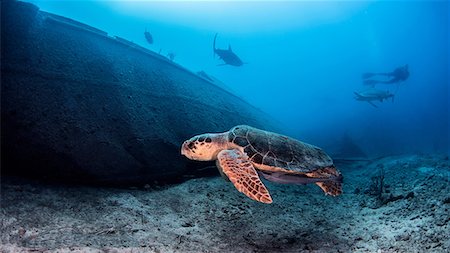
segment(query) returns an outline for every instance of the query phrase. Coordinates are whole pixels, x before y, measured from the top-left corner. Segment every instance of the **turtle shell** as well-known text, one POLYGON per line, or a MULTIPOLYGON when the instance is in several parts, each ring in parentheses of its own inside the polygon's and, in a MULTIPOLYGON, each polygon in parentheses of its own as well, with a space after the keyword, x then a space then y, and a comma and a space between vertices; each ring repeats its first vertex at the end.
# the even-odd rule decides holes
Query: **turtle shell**
POLYGON ((278 134, 258 129, 244 125, 233 127, 229 132, 228 141, 238 146, 242 147, 245 152, 253 163, 263 165, 279 168, 296 172, 310 172, 325 167, 333 165, 332 159, 321 149, 315 146, 278 134))

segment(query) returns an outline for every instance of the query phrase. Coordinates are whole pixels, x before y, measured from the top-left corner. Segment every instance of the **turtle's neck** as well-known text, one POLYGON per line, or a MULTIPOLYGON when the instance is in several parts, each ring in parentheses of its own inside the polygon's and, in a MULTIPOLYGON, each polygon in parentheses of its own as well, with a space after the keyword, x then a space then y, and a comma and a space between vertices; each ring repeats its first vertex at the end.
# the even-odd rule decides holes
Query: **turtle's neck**
POLYGON ((210 137, 213 143, 214 143, 217 145, 217 149, 214 155, 215 160, 216 159, 219 152, 225 149, 229 149, 230 147, 228 140, 228 132, 223 132, 225 133, 216 133, 210 134, 210 137))

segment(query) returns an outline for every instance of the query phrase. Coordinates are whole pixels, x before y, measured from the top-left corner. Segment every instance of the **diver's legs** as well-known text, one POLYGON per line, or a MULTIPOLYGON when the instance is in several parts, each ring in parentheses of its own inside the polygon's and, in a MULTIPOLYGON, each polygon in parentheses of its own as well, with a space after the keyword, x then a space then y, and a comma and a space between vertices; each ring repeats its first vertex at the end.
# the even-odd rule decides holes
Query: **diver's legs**
POLYGON ((376 84, 380 83, 385 84, 390 84, 397 83, 401 81, 401 79, 397 78, 393 78, 387 81, 377 80, 371 80, 373 79, 368 80, 364 80, 364 84, 367 85, 372 86, 372 87, 376 84))
POLYGON ((363 79, 367 79, 375 76, 393 76, 395 75, 391 72, 389 73, 364 73, 362 76, 363 79))
POLYGON ((375 84, 380 83, 380 81, 376 80, 368 79, 370 80, 364 80, 364 84, 367 85, 369 85, 373 87, 375 84))
POLYGON ((396 83, 400 81, 401 81, 401 79, 394 77, 393 78, 387 81, 382 81, 379 83, 389 84, 396 83))

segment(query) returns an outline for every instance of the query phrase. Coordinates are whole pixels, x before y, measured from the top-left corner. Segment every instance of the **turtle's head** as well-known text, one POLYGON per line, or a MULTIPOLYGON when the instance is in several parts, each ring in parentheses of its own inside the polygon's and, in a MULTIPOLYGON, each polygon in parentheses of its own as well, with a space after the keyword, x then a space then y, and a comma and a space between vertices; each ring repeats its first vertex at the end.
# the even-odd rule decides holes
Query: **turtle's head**
POLYGON ((188 140, 183 143, 181 149, 181 154, 192 160, 207 161, 214 160, 217 158, 217 154, 223 149, 225 145, 224 140, 224 134, 203 134, 195 136, 188 140))

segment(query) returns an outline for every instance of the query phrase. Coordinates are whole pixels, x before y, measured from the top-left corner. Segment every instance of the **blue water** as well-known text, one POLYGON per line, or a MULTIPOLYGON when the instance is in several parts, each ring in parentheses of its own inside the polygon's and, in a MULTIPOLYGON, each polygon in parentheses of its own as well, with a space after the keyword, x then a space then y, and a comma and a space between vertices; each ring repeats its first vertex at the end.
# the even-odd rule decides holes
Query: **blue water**
POLYGON ((449 17, 450 10, 448 1, 364 1, 238 2, 153 2, 131 1, 30 1, 44 10, 71 18, 132 41, 164 55, 170 52, 176 53, 175 61, 193 71, 203 70, 224 82, 226 88, 272 116, 277 121, 283 125, 284 133, 332 151, 337 150, 343 137, 347 136, 370 157, 406 153, 449 153, 449 17), (409 64, 410 78, 399 84, 380 84, 375 87, 395 93, 394 101, 376 102, 378 109, 368 103, 355 100, 353 92, 368 89, 362 83, 361 75, 365 72, 389 72, 405 64, 409 64), (246 64, 240 67, 226 66, 217 66, 221 61, 213 56, 212 45, 214 33, 218 33, 217 47, 226 49, 230 43, 233 50, 246 64), (146 42, 143 34, 146 28, 153 35, 154 45, 146 42))

